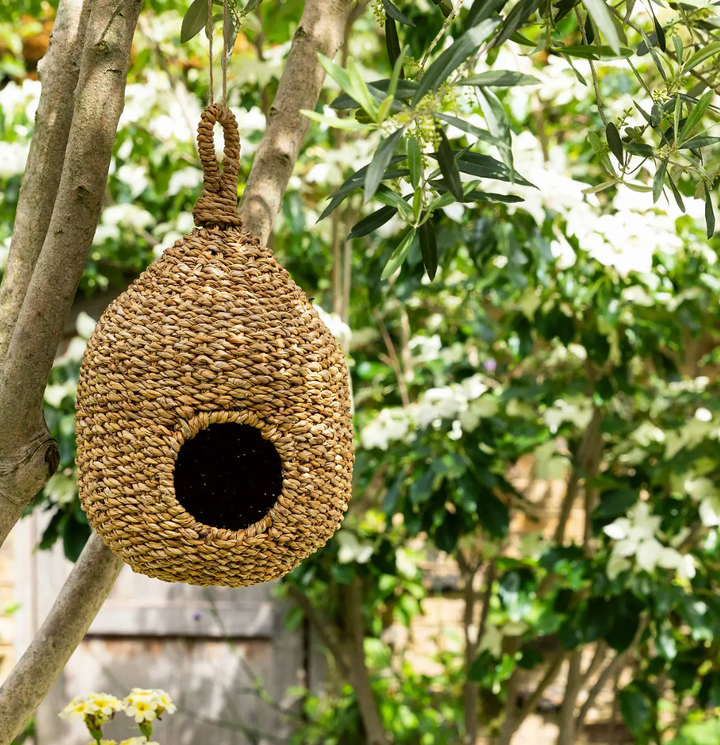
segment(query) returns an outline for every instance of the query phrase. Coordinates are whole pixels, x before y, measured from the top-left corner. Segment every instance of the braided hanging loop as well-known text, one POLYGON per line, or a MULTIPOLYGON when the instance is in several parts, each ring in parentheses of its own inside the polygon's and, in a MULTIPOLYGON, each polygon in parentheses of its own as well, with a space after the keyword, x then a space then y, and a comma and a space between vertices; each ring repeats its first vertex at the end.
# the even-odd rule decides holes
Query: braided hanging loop
POLYGON ((240 143, 237 122, 231 110, 222 104, 216 103, 208 107, 202 114, 197 136, 198 150, 203 170, 204 189, 193 210, 193 216, 197 226, 226 226, 230 225, 239 226, 243 224, 237 211, 237 180, 238 176, 240 143), (217 123, 221 124, 224 132, 224 156, 222 172, 219 171, 215 150, 214 135, 214 126, 217 123))
POLYGON ((81 369, 77 402, 76 433, 80 499, 89 521, 110 548, 137 571, 168 581, 238 586, 279 578, 328 541, 341 523, 351 492, 353 441, 348 374, 343 354, 308 299, 267 247, 241 230, 235 207, 238 148, 234 118, 226 108, 215 104, 204 113, 198 138, 206 185, 193 214, 199 226, 168 249, 103 314, 90 340, 81 369), (211 135, 215 120, 226 128, 225 161, 222 172, 217 169, 211 135), (278 479, 263 480, 268 461, 261 454, 269 449, 276 453, 278 479), (260 490, 268 508, 256 508, 251 503, 260 490), (186 499, 189 483, 196 492, 186 499))

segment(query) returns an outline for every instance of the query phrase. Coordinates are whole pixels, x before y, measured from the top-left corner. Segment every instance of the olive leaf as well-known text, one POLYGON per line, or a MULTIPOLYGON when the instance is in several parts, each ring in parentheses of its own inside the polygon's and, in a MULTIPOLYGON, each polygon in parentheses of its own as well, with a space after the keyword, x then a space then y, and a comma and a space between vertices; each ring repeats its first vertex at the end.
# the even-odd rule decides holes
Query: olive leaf
POLYGON ((181 32, 180 39, 181 43, 185 43, 195 36, 206 26, 208 19, 208 5, 207 0, 194 0, 184 15, 181 27, 181 32))

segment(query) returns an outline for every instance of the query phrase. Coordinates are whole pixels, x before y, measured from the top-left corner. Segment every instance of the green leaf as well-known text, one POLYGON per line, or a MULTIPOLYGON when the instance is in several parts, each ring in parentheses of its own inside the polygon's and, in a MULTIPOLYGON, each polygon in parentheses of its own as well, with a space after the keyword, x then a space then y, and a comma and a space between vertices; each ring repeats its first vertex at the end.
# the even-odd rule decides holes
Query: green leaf
POLYGON ((710 57, 720 52, 720 42, 712 42, 689 57, 686 61, 682 71, 687 72, 693 69, 710 57))
POLYGON ((327 117, 317 112, 303 109, 299 112, 316 122, 325 124, 329 127, 351 131, 368 131, 372 129, 372 126, 359 122, 354 119, 344 119, 327 117))
POLYGON ((408 138, 407 147, 408 164, 410 175, 410 180, 413 188, 417 189, 420 182, 422 171, 422 153, 418 142, 415 137, 408 138))
POLYGON ((436 118, 454 126, 459 129, 478 138, 480 140, 494 145, 498 145, 498 140, 489 132, 454 116, 443 114, 435 114, 436 118))
POLYGON ((419 233, 420 245, 423 263, 425 269, 431 282, 436 276, 438 261, 437 247, 435 235, 431 220, 427 220, 420 226, 419 233))
POLYGON ((714 136, 707 136, 699 135, 688 140, 680 146, 680 149, 693 149, 705 147, 720 142, 720 137, 714 136))
POLYGON ((459 38, 435 60, 425 73, 421 80, 412 102, 413 106, 428 92, 436 90, 456 68, 475 52, 478 48, 492 33, 500 23, 498 19, 488 19, 468 31, 459 38))
POLYGON ((388 17, 408 26, 413 27, 416 25, 406 16, 389 0, 382 0, 382 3, 388 17))
POLYGON ((557 53, 571 57, 586 59, 596 61, 608 61, 627 58, 632 56, 635 52, 627 47, 621 45, 619 52, 615 52, 610 46, 599 46, 571 45, 563 47, 557 47, 552 50, 557 53))
POLYGON ((676 33, 672 38, 678 64, 682 66, 683 60, 683 43, 681 38, 676 33))
POLYGON ((378 109, 377 121, 381 125, 385 120, 390 112, 394 100, 392 96, 388 95, 381 103, 378 109))
POLYGON ((476 0, 468 13, 466 21, 466 29, 470 29, 500 11, 508 0, 476 0))
MULTIPOLYGON (((482 178, 486 178, 508 182, 511 181, 508 168, 501 162, 490 156, 478 153, 467 152, 457 158, 458 169, 462 172, 482 178)), ((515 183, 527 186, 537 187, 515 172, 515 183)))
POLYGON ((712 203, 709 191, 707 185, 704 185, 705 205, 705 216, 707 232, 706 234, 708 239, 713 237, 715 230, 715 217, 712 203))
POLYGON ((263 0, 249 0, 243 9, 243 13, 247 14, 248 13, 254 10, 262 4, 263 0))
POLYGON ((194 0, 184 15, 181 27, 180 42, 185 43, 195 36, 206 26, 208 19, 208 5, 207 0, 194 0))
POLYGON ((641 35, 643 40, 644 41, 656 67, 660 73, 664 81, 667 81, 667 76, 663 66, 652 44, 640 26, 637 27, 641 35))
POLYGON ((507 165, 511 182, 514 182, 514 171, 511 132, 509 120, 503 105, 495 93, 490 90, 482 89, 477 92, 483 115, 488 125, 490 132, 497 140, 497 146, 503 161, 507 165))
POLYGON ((595 28, 593 24, 591 15, 588 13, 585 20, 584 29, 585 27, 586 43, 588 45, 592 45, 595 40, 595 28))
POLYGON ((354 96, 353 87, 348 72, 335 62, 319 52, 318 57, 323 67, 330 76, 340 87, 347 95, 354 96))
POLYGON ((656 171, 653 181, 653 203, 657 203, 662 193, 668 162, 667 160, 662 160, 656 171))
POLYGON ((411 228, 401 241, 398 246, 392 254, 381 275, 381 280, 386 280, 396 272, 398 268, 402 266, 409 252, 417 232, 415 228, 411 228))
POLYGON ((658 41, 658 45, 663 52, 666 52, 667 45, 666 44, 666 37, 665 32, 663 28, 656 17, 654 12, 651 9, 654 26, 658 41))
POLYGON ((386 41, 386 47, 390 64, 394 67, 401 53, 401 50, 399 38, 395 21, 389 16, 388 16, 385 23, 386 41))
MULTIPOLYGON (((419 85, 414 81, 398 79, 396 85, 396 89, 393 95, 397 99, 406 99, 412 97, 419 85)), ((383 100, 385 96, 390 94, 392 86, 393 78, 375 81, 367 84, 371 92, 379 101, 383 100)), ((349 94, 343 93, 333 100, 329 107, 337 110, 346 109, 359 108, 360 104, 349 94)), ((396 110, 400 110, 400 105, 398 102, 396 110)), ((398 67, 398 63, 396 63, 396 70, 398 67)))
POLYGON ((501 70, 494 70, 475 75, 461 80, 457 84, 461 86, 471 86, 484 87, 488 86, 501 87, 506 87, 532 85, 538 85, 541 81, 532 76, 513 71, 501 70))
POLYGON ((397 209, 393 207, 384 206, 361 220, 353 226, 347 237, 348 240, 364 236, 372 232, 386 223, 397 213, 397 209))
POLYGON ((621 165, 624 163, 624 158, 623 145, 618 132, 617 128, 613 122, 608 122, 606 129, 606 136, 608 145, 611 151, 621 165))
POLYGON ((499 33, 493 43, 493 47, 497 48, 511 37, 539 8, 542 4, 543 0, 520 0, 513 8, 506 17, 499 33))
POLYGON ((643 143, 627 143, 623 142, 623 147, 629 154, 641 156, 647 158, 653 156, 654 151, 651 145, 643 143))
POLYGON ((377 106, 374 98, 365 82, 362 78, 354 58, 350 57, 347 62, 347 70, 352 90, 352 95, 361 105, 364 110, 373 120, 377 120, 377 106))
POLYGON ((388 165, 403 134, 405 127, 402 127, 383 140, 374 155, 365 177, 365 181, 364 202, 370 201, 382 179, 383 174, 388 165))
POLYGON ((228 13, 227 23, 223 27, 224 47, 226 51, 227 61, 229 61, 232 55, 237 37, 238 31, 234 17, 231 13, 228 13))
POLYGON ((685 208, 683 200, 681 195, 671 175, 668 173, 668 180, 674 197, 677 205, 681 212, 685 214, 685 208))
POLYGON ((621 46, 619 37, 610 11, 604 0, 582 0, 583 4, 593 20, 595 24, 601 32, 614 52, 619 54, 621 46))
MULTIPOLYGON (((329 203, 320 216, 317 221, 318 223, 330 214, 354 191, 363 185, 364 179, 370 165, 363 167, 346 179, 346 181, 332 194, 328 197, 329 203)), ((383 175, 382 180, 387 180, 405 176, 409 174, 408 169, 394 169, 391 167, 406 159, 406 155, 395 155, 390 162, 390 166, 383 175)))
POLYGON ((619 692, 619 699, 621 712, 626 725, 630 731, 634 736, 638 736, 642 734, 650 724, 651 709, 649 703, 644 695, 631 684, 631 685, 619 692))
POLYGON ((390 96, 402 98, 409 97, 410 93, 408 93, 404 96, 399 94, 399 88, 401 80, 404 76, 403 67, 407 52, 407 47, 403 47, 400 51, 399 57, 395 60, 393 70, 388 85, 387 92, 390 96))
POLYGON ((458 201, 462 201, 464 197, 462 184, 459 171, 454 156, 453 152, 444 130, 438 128, 440 136, 440 143, 438 153, 438 162, 448 188, 458 201))
POLYGON ((384 187, 377 190, 375 195, 375 199, 388 206, 394 207, 400 212, 407 221, 414 221, 414 214, 412 208, 407 201, 394 191, 384 187))
POLYGON ((713 89, 707 91, 690 111, 681 130, 678 142, 682 143, 692 131, 700 122, 709 106, 714 95, 713 89))

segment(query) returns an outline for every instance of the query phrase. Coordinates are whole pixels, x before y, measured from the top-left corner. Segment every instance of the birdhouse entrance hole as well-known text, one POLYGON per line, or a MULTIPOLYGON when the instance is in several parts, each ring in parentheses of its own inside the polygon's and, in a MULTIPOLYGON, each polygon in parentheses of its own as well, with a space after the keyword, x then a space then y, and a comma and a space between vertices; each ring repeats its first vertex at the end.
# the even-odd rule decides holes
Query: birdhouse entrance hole
POLYGON ((194 518, 205 525, 232 530, 244 529, 262 519, 274 505, 282 490, 282 468, 279 454, 271 442, 263 438, 259 430, 251 426, 237 423, 214 423, 183 444, 178 454, 174 476, 175 493, 178 501, 194 518))

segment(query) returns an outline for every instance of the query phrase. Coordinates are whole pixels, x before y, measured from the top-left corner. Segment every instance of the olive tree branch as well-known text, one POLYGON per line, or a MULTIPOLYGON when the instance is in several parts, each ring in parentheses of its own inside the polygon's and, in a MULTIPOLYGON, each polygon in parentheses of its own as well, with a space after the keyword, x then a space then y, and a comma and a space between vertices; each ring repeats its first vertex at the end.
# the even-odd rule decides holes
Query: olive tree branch
POLYGON ((318 58, 319 52, 332 59, 342 44, 347 20, 352 10, 353 0, 306 0, 303 13, 298 26, 276 96, 268 114, 266 131, 256 153, 240 207, 240 213, 246 229, 266 244, 269 239, 275 219, 280 210, 284 193, 311 121, 299 112, 303 109, 315 109, 326 73, 318 58))

